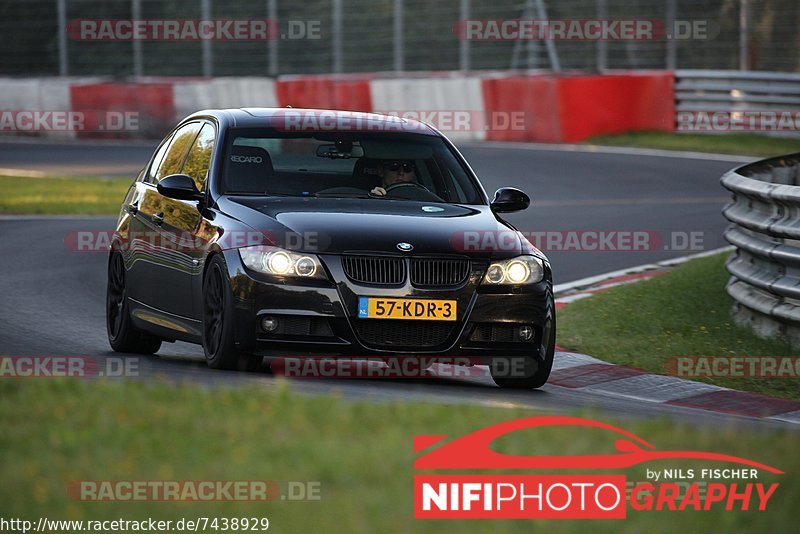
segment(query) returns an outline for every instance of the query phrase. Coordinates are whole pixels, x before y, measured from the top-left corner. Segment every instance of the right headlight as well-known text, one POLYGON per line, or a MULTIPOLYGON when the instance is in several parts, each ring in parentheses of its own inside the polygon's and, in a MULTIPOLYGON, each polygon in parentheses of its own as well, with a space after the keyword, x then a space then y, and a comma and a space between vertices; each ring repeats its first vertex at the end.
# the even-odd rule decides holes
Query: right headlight
POLYGON ((486 272, 484 278, 484 283, 492 285, 518 285, 536 283, 542 281, 544 274, 544 267, 541 260, 533 256, 526 255, 506 260, 492 262, 486 272))
POLYGON ((268 246, 253 246, 238 249, 244 264, 250 269, 264 273, 282 276, 288 276, 306 278, 328 279, 317 257, 311 254, 300 254, 276 247, 268 246))

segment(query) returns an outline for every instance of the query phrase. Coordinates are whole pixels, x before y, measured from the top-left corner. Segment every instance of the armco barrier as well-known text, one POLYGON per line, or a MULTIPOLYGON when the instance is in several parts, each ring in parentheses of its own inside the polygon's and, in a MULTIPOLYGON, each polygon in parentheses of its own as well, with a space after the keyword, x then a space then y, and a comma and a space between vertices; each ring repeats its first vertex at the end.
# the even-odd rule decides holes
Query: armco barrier
POLYGON ((733 200, 722 212, 731 223, 724 236, 737 249, 726 264, 731 277, 725 289, 735 301, 735 316, 739 322, 750 324, 763 336, 783 336, 800 347, 800 153, 759 161, 728 172, 721 179, 721 184, 733 193, 733 200))
MULTIPOLYGON (((795 117, 800 111, 800 73, 779 72, 707 70, 676 70, 675 75, 675 95, 679 126, 683 117, 689 117, 699 112, 711 113, 724 112, 732 116, 741 115, 745 112, 771 112, 788 113, 795 117)), ((781 136, 800 137, 800 127, 781 128, 781 136)))

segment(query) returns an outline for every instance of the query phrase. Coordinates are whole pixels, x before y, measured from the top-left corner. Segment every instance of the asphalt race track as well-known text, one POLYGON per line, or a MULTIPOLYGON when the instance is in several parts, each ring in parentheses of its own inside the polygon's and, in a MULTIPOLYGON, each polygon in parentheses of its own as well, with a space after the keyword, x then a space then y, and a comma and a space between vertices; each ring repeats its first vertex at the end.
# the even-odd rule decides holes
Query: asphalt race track
MULTIPOLYGON (((596 230, 643 230, 657 232, 702 232, 704 250, 724 246, 721 234, 725 224, 719 212, 728 197, 717 181, 722 173, 737 164, 734 158, 709 160, 644 155, 580 152, 471 145, 462 149, 489 191, 506 184, 526 190, 535 201, 531 209, 508 217, 522 231, 596 230)), ((114 218, 72 218, 0 217, 0 268, 4 274, 0 279, 0 353, 7 355, 78 355, 102 359, 115 356, 107 344, 104 321, 105 253, 71 251, 64 245, 64 235, 75 230, 111 230, 114 218)), ((649 403, 550 386, 528 392, 499 390, 486 376, 465 378, 393 379, 296 379, 291 382, 295 391, 321 395, 336 390, 346 398, 440 402, 474 402, 555 411, 592 407, 612 415, 635 418, 664 416, 695 424, 737 424, 759 426, 786 426, 782 423, 649 403)), ((0 143, 0 169, 44 170, 54 174, 111 174, 132 176, 149 156, 152 145, 21 143, 14 141, 0 143)), ((213 371, 205 367, 201 349, 193 344, 164 344, 158 356, 139 358, 140 378, 148 381, 161 376, 171 381, 186 381, 204 385, 277 387, 278 381, 265 369, 255 373, 213 371)), ((660 249, 642 252, 549 252, 558 283, 699 251, 660 249)))

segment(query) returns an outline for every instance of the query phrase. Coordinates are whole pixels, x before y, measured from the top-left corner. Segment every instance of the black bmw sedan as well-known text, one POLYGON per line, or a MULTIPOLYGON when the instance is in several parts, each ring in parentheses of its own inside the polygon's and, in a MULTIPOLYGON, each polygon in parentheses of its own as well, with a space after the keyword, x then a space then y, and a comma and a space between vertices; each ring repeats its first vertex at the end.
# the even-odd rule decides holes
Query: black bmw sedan
POLYGON ((266 357, 304 353, 336 357, 389 356, 401 358, 465 357, 490 366, 493 380, 502 387, 537 388, 547 381, 553 363, 556 325, 549 260, 499 215, 528 208, 529 197, 515 188, 500 188, 490 202, 476 175, 452 143, 438 131, 422 123, 384 115, 316 110, 252 108, 202 111, 187 117, 165 137, 126 195, 117 224, 108 263, 107 332, 114 351, 155 354, 163 342, 179 340, 201 344, 210 368, 252 370, 266 357))

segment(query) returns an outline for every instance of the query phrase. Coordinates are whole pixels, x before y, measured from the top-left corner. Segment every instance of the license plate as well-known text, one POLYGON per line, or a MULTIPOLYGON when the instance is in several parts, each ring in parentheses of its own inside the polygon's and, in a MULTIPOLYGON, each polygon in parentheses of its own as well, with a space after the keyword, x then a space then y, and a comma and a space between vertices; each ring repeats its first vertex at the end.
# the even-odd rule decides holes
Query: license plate
POLYGON ((456 300, 390 298, 377 298, 359 297, 358 318, 397 319, 406 319, 456 321, 456 300))

